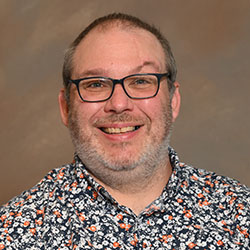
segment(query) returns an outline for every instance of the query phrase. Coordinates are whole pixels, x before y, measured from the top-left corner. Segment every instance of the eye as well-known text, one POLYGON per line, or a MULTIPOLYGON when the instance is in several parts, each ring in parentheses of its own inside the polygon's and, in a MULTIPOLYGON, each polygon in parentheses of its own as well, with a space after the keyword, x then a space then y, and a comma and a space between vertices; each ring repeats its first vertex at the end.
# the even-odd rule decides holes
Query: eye
POLYGON ((136 79, 134 83, 135 84, 141 85, 144 84, 149 84, 150 82, 148 80, 144 79, 136 79))
POLYGON ((93 83, 87 83, 89 84, 86 86, 84 87, 89 88, 102 88, 104 85, 100 82, 91 82, 93 83))
POLYGON ((145 76, 143 77, 135 77, 127 79, 129 89, 130 88, 147 88, 153 85, 154 83, 154 79, 150 77, 145 77, 145 76))
POLYGON ((109 81, 104 80, 100 79, 85 79, 80 82, 80 87, 82 90, 91 91, 104 91, 105 89, 109 89, 111 85, 110 84, 109 81))

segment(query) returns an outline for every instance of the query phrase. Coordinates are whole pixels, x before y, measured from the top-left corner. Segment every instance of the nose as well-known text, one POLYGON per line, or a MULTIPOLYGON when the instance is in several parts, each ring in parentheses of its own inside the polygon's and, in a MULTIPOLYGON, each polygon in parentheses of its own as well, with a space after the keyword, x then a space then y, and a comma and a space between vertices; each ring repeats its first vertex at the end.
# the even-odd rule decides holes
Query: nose
POLYGON ((114 91, 110 99, 106 101, 104 109, 105 112, 111 112, 119 114, 125 111, 129 111, 133 110, 133 103, 132 99, 127 96, 123 88, 120 84, 117 84, 115 87, 114 91))

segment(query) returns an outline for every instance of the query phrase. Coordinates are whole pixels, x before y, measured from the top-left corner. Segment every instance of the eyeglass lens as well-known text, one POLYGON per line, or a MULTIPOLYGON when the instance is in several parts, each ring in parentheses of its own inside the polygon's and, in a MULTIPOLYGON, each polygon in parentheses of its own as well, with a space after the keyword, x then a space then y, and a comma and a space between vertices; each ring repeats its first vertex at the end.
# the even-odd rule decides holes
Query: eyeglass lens
MULTIPOLYGON (((158 78, 154 75, 137 75, 135 76, 130 76, 123 79, 123 85, 127 95, 132 98, 146 98, 154 96, 158 88, 158 78)), ((109 98, 112 93, 113 87, 113 81, 108 78, 104 78, 98 77, 96 78, 84 79, 80 81, 79 86, 79 90, 80 94, 84 100, 89 101, 100 101, 109 98)))

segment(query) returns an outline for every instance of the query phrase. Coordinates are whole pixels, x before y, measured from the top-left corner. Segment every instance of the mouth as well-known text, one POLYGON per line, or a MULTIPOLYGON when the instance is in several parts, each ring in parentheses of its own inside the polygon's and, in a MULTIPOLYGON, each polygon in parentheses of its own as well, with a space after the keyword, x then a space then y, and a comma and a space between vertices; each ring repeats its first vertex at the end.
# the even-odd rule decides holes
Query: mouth
POLYGON ((121 134, 131 132, 138 130, 141 126, 129 126, 127 127, 118 128, 116 127, 102 127, 100 128, 104 133, 109 134, 121 134))

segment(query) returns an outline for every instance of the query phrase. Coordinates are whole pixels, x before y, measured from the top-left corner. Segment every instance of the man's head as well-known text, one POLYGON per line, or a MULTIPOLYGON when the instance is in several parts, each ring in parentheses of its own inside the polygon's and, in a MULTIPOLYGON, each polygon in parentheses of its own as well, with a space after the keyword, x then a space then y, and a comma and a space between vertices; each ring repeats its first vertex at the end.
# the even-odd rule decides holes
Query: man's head
MULTIPOLYGON (((168 161, 168 145, 172 123, 178 115, 180 100, 178 89, 179 84, 175 82, 176 69, 173 57, 166 39, 154 28, 133 17, 121 14, 114 14, 97 20, 85 29, 74 42, 72 47, 67 53, 64 68, 64 81, 65 87, 60 93, 59 97, 62 119, 65 125, 69 127, 76 151, 88 170, 100 181, 114 188, 152 178, 156 170, 166 165, 168 161), (159 82, 159 92, 155 97, 144 99, 130 99, 121 85, 117 84, 110 99, 100 102, 86 102, 81 99, 74 84, 69 84, 70 79, 77 79, 93 77, 102 77, 120 79, 129 75, 153 73, 159 74, 167 72, 171 75, 170 79, 162 77, 159 82), (169 85, 172 91, 170 99, 169 85), (170 53, 166 54, 166 47, 170 53), (68 91, 68 98, 64 97, 68 91)), ((91 91, 96 86, 97 82, 90 82, 91 91)), ((98 88, 102 90, 105 86, 98 81, 98 88)), ((141 85, 141 81, 135 83, 141 85)))
POLYGON ((136 29, 142 29, 147 31, 153 34, 157 38, 161 45, 163 49, 165 54, 165 58, 166 70, 169 72, 170 76, 168 84, 169 84, 169 88, 171 95, 174 91, 174 83, 176 80, 177 69, 175 60, 173 55, 168 41, 161 33, 158 29, 151 25, 143 21, 136 17, 130 15, 119 13, 114 13, 109 15, 101 17, 95 20, 84 29, 73 42, 68 49, 65 54, 64 62, 63 67, 63 81, 66 91, 66 96, 69 101, 69 97, 70 87, 69 80, 71 79, 73 68, 73 56, 77 47, 80 43, 86 36, 91 31, 96 28, 101 31, 114 27, 119 27, 123 29, 129 29, 127 30, 136 29))

